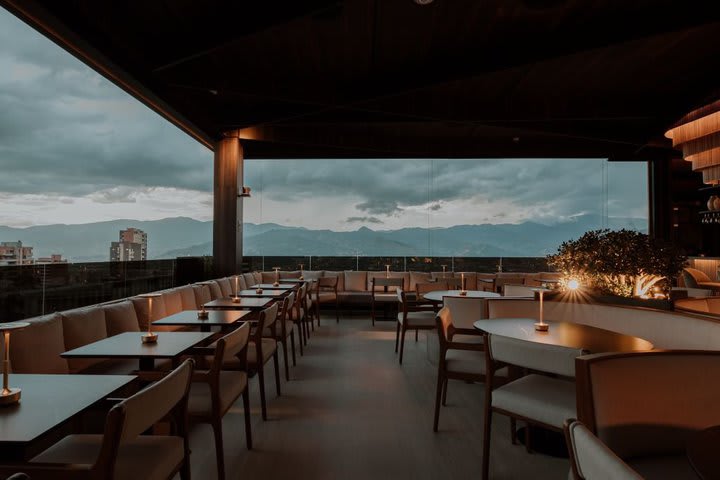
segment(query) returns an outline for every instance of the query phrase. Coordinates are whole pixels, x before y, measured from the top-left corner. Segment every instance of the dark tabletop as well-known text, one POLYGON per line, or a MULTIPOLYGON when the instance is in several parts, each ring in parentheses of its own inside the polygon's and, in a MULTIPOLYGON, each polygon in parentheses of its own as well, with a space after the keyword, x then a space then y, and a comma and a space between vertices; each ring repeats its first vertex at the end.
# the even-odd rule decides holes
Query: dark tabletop
POLYGON ((720 426, 713 426, 698 432, 691 435, 687 447, 687 456, 691 465, 700 478, 704 480, 715 480, 720 479, 720 455, 717 454, 720 449, 720 426))
POLYGON ((21 401, 17 404, 0 408, 0 451, 4 451, 5 446, 28 443, 67 420, 78 413, 137 378, 131 375, 84 375, 78 374, 66 375, 22 374, 11 374, 9 378, 10 387, 21 387, 21 401))
POLYGON ((158 338, 157 343, 142 343, 141 338, 146 332, 125 332, 66 352, 60 355, 65 358, 175 358, 190 348, 199 344, 214 334, 210 332, 157 332, 158 338))
POLYGON ((207 303, 204 305, 205 309, 243 310, 260 310, 266 308, 273 300, 272 298, 262 297, 260 298, 240 298, 240 302, 233 302, 231 298, 227 298, 217 299, 207 303))
POLYGON ((153 322, 153 325, 180 326, 201 326, 205 325, 216 326, 221 326, 230 325, 238 321, 252 312, 248 310, 207 310, 208 318, 204 319, 197 318, 198 310, 185 310, 153 322))
POLYGON ((546 321, 550 329, 546 332, 535 331, 534 324, 539 320, 523 318, 503 318, 501 319, 479 320, 474 323, 475 328, 491 334, 549 345, 587 350, 589 353, 620 352, 651 350, 654 346, 644 339, 578 323, 546 321))
POLYGON ((259 294, 255 289, 241 290, 238 294, 239 297, 255 298, 259 297, 263 297, 278 298, 283 296, 287 294, 289 290, 285 289, 265 289, 259 294))
POLYGON ((274 286, 273 284, 264 283, 260 284, 252 285, 250 288, 255 289, 259 288, 271 290, 286 290, 295 288, 298 285, 287 283, 281 283, 277 286, 274 286))

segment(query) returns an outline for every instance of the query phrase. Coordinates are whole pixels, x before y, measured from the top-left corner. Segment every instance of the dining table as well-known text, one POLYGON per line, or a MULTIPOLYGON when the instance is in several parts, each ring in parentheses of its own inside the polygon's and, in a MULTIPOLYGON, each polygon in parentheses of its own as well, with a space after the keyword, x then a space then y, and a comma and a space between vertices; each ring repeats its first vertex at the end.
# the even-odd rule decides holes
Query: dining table
POLYGON ((258 288, 270 290, 287 290, 297 288, 299 284, 297 283, 281 283, 277 285, 270 283, 263 283, 257 284, 250 286, 251 289, 256 289, 258 288))
POLYGON ((643 351, 653 349, 653 344, 642 338, 579 323, 556 321, 545 321, 549 326, 547 331, 539 331, 534 328, 538 320, 529 318, 496 318, 475 321, 473 325, 476 329, 489 334, 553 346, 578 349, 582 349, 589 353, 620 352, 643 351))
POLYGON ((252 313, 250 310, 206 310, 207 316, 202 318, 198 316, 199 310, 185 310, 152 322, 155 326, 177 326, 193 328, 197 328, 202 332, 210 332, 212 327, 219 327, 223 329, 231 327, 252 313))
POLYGON ((238 301, 236 301, 232 298, 228 297, 229 298, 219 298, 211 301, 204 304, 204 308, 208 310, 243 310, 258 311, 267 308, 274 300, 273 298, 263 297, 250 298, 238 297, 238 301))
POLYGON ((423 293, 423 298, 429 301, 436 302, 442 302, 444 297, 455 297, 478 298, 489 298, 500 297, 498 293, 476 290, 465 290, 466 294, 462 295, 460 290, 437 290, 439 291, 434 291, 423 293))
POLYGON ((26 461, 58 440, 58 430, 87 409, 108 397, 137 379, 136 375, 33 374, 10 374, 9 380, 13 386, 21 388, 22 392, 21 400, 16 404, 0 408, 0 462, 6 463, 26 461))
POLYGON ((264 297, 273 298, 277 299, 287 295, 291 291, 287 289, 247 289, 245 290, 240 290, 237 294, 238 297, 253 298, 264 297))
POLYGON ((139 371, 150 371, 154 369, 156 360, 163 359, 170 359, 174 368, 179 362, 180 357, 191 348, 202 344, 213 336, 213 332, 173 332, 155 332, 158 336, 156 343, 144 343, 141 338, 146 332, 126 332, 103 339, 62 353, 61 357, 68 359, 95 358, 116 359, 139 359, 139 371))

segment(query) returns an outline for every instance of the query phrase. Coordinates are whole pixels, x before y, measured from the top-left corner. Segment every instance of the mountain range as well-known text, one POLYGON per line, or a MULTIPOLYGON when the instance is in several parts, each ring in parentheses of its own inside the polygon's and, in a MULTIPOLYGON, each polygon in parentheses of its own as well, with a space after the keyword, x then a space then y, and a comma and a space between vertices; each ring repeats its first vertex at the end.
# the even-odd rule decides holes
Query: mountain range
MULTIPOLYGON (((542 256, 556 251, 561 242, 578 237, 587 231, 600 228, 601 218, 595 215, 580 215, 569 221, 548 225, 528 221, 520 224, 499 224, 461 225, 444 228, 406 228, 395 230, 372 230, 364 226, 354 231, 311 230, 303 227, 290 227, 271 223, 261 224, 244 223, 244 255, 249 256, 412 256, 416 255, 443 256, 495 257, 542 256)), ((24 245, 34 247, 35 258, 57 252, 74 262, 108 261, 110 242, 117 241, 119 231, 128 227, 138 228, 148 233, 148 257, 153 259, 208 255, 212 253, 212 221, 198 221, 184 216, 153 221, 121 220, 73 225, 60 224, 19 228, 0 226, 0 241, 22 241, 24 245)), ((630 228, 647 231, 647 220, 638 218, 610 218, 608 228, 630 228)))

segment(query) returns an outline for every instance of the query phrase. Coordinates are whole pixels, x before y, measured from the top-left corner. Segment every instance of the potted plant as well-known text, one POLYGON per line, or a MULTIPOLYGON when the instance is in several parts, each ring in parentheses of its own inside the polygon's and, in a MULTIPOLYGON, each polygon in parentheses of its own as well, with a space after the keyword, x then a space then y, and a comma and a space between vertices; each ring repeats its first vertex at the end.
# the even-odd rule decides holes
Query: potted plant
MULTIPOLYGON (((671 306, 668 300, 671 286, 671 279, 680 273, 686 261, 686 257, 673 246, 662 243, 643 233, 626 229, 618 230, 601 229, 586 232, 580 238, 562 243, 556 254, 547 256, 549 265, 562 273, 566 279, 575 279, 586 288, 590 289, 600 296, 611 297, 610 302, 624 303, 665 308, 671 306), (628 302, 622 299, 635 299, 641 302, 628 302), (647 301, 655 299, 663 301, 647 301)), ((597 300, 607 301, 608 297, 597 300)))

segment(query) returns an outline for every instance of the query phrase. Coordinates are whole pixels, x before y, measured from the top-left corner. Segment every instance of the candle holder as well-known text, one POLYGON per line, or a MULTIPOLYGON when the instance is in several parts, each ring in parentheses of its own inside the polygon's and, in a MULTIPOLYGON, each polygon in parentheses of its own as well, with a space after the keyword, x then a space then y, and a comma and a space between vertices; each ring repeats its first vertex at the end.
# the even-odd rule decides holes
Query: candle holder
POLYGON ((461 296, 465 296, 467 295, 467 291, 465 288, 465 280, 464 273, 461 273, 461 288, 459 293, 461 296))
POLYGON ((273 287, 277 287, 280 285, 279 280, 279 273, 280 267, 273 267, 273 269, 275 272, 275 280, 273 284, 273 287))
POLYGON ((257 288, 256 290, 256 294, 261 294, 263 293, 263 289, 261 288, 257 288))
POLYGON ((138 296, 148 299, 148 321, 147 332, 141 336, 141 341, 145 344, 156 343, 158 340, 158 334, 151 331, 152 323, 152 309, 153 299, 156 298, 161 297, 161 294, 156 294, 153 293, 149 294, 143 294, 138 296))
POLYGON ((204 309, 204 305, 202 305, 201 308, 202 309, 198 311, 197 314, 198 319, 204 320, 209 318, 209 314, 207 310, 204 309))
POLYGON ((447 265, 443 264, 444 265, 441 265, 443 272, 442 278, 446 278, 446 269, 447 265))
POLYGON ((386 264, 385 267, 386 265, 386 278, 389 278, 390 276, 390 264, 386 264))
POLYGON ((543 297, 545 292, 550 290, 546 288, 533 288, 532 291, 539 293, 539 321, 533 324, 536 331, 541 332, 549 332, 549 324, 544 322, 544 301, 543 297))
POLYGON ((9 372, 10 362, 9 358, 10 340, 10 332, 28 327, 30 324, 26 322, 10 322, 8 323, 0 323, 0 332, 2 332, 4 339, 4 350, 2 366, 3 372, 2 371, 3 378, 2 389, 0 392, 0 406, 12 405, 20 401, 21 395, 21 388, 11 388, 9 385, 9 372))
POLYGON ((241 302, 241 298, 238 296, 236 295, 232 297, 232 302, 235 303, 239 303, 241 302))

